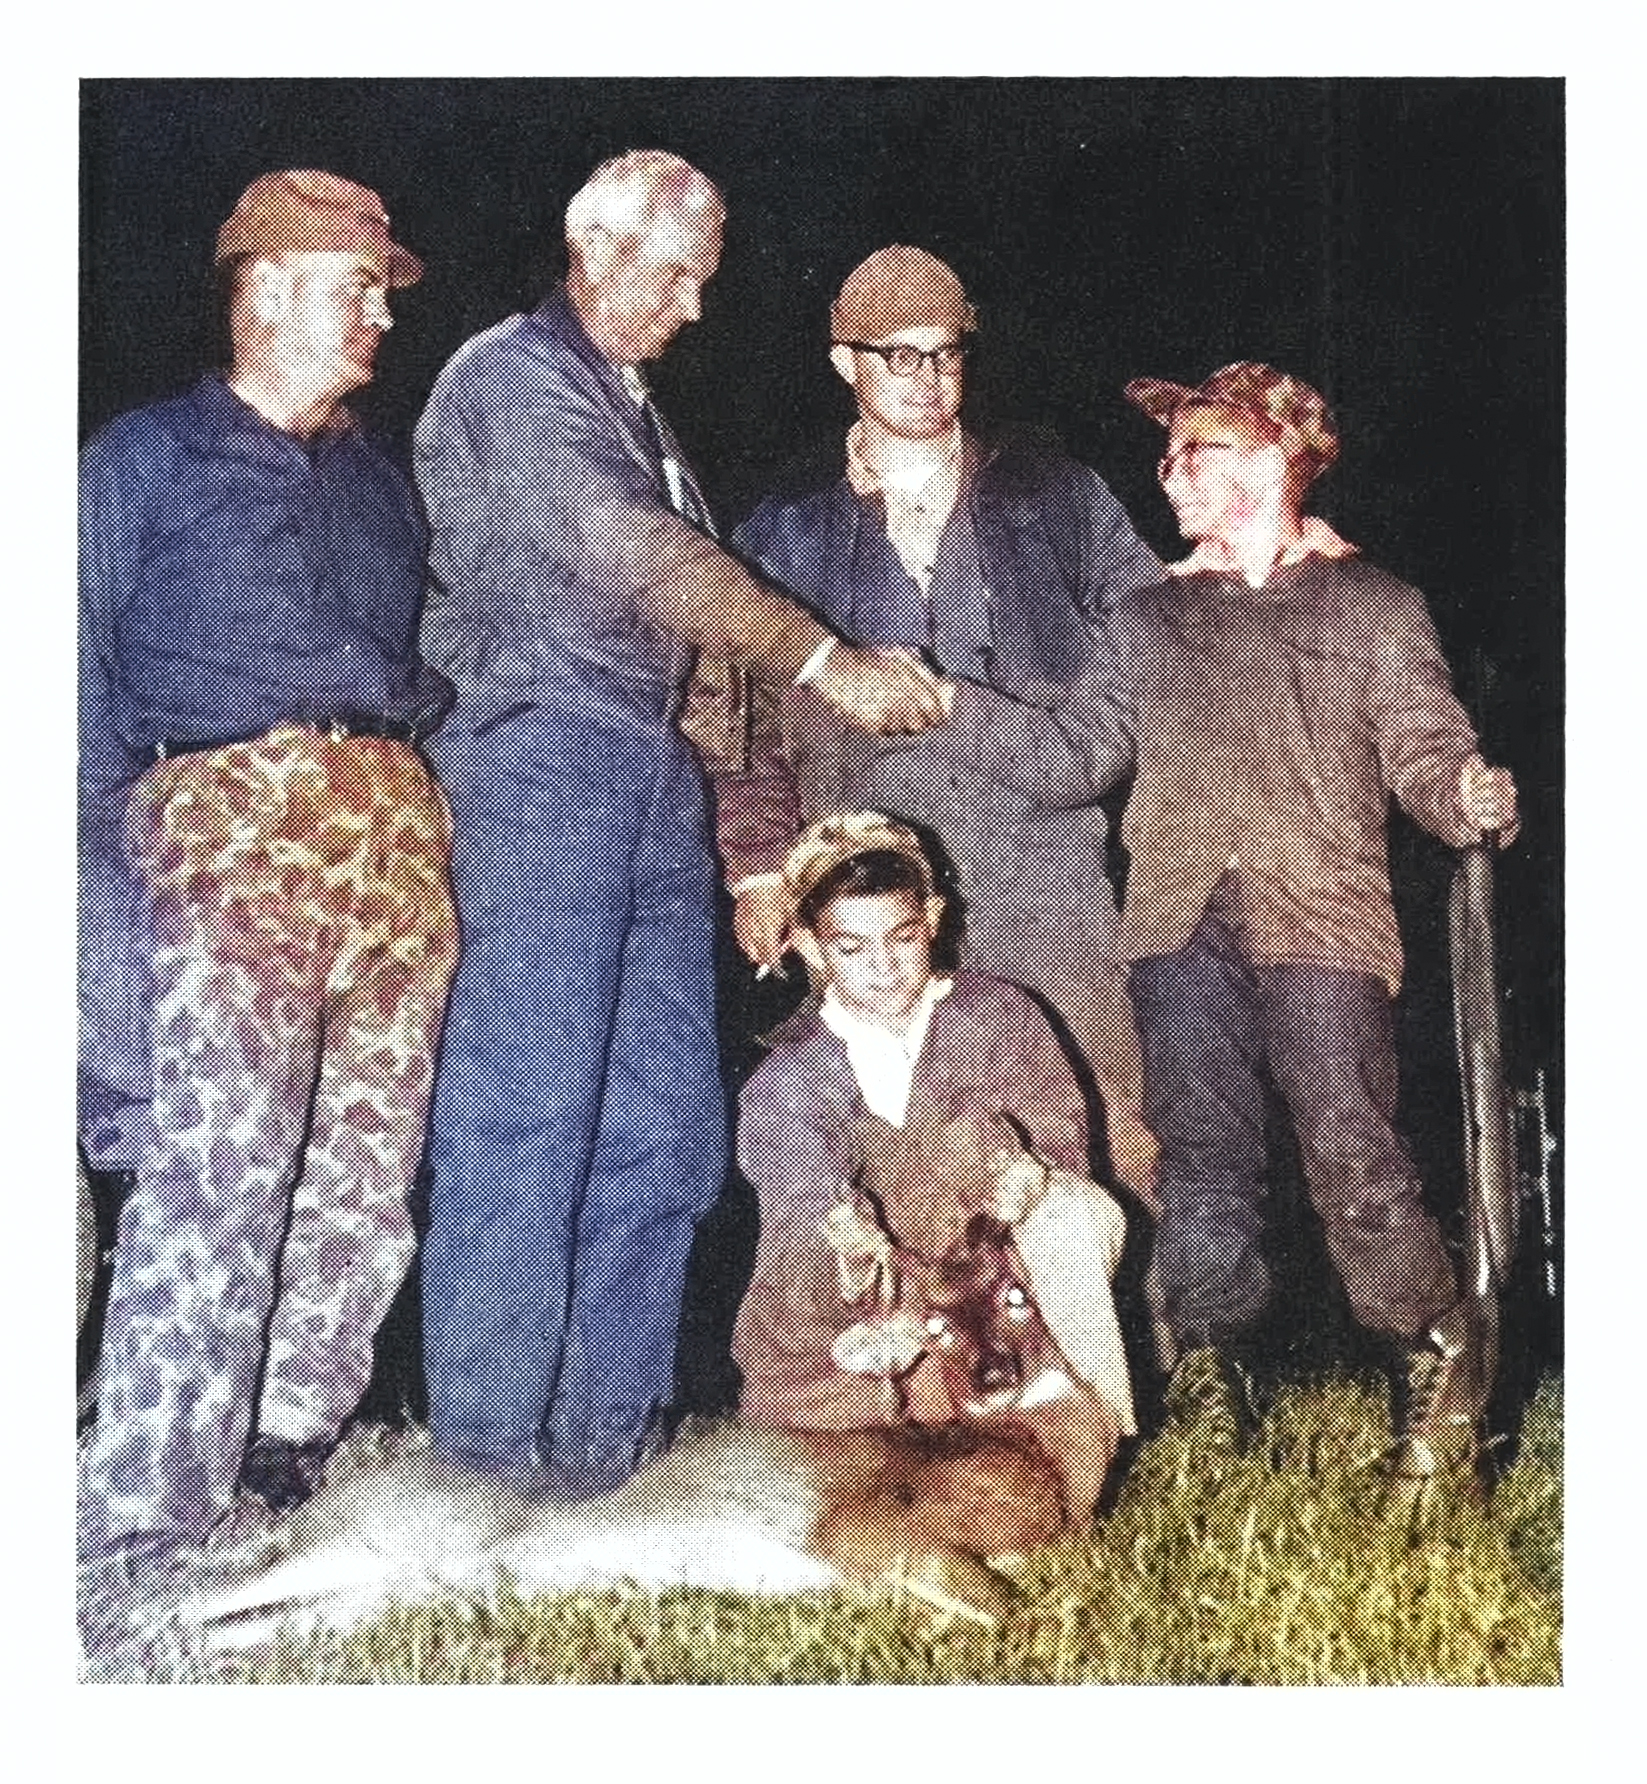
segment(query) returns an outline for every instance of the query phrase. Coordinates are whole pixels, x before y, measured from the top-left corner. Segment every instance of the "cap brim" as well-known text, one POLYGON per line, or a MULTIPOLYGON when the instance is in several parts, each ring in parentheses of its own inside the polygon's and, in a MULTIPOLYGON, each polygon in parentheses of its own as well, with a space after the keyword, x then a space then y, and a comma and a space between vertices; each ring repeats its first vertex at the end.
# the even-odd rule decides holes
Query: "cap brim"
POLYGON ((388 285, 396 289, 407 287, 418 283, 424 275, 425 266, 420 258, 396 244, 391 248, 387 270, 388 285))
POLYGON ((1125 385, 1123 393, 1127 399, 1161 425, 1168 425, 1172 416, 1185 401, 1196 394, 1195 388, 1165 380, 1144 378, 1131 380, 1125 385))

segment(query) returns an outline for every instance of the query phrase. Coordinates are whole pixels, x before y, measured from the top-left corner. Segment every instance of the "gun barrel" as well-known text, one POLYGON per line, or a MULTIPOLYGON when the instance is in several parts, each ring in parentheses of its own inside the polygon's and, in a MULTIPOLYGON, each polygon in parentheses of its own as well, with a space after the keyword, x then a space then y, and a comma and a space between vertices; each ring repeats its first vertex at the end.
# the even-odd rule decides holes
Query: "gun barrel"
POLYGON ((1449 903, 1449 927, 1452 947, 1455 1017, 1464 1111, 1465 1153, 1468 1181, 1470 1292, 1479 1299, 1500 1291, 1509 1279, 1517 1243, 1519 1189, 1503 1073, 1493 903, 1494 892, 1493 837, 1462 849, 1449 903))

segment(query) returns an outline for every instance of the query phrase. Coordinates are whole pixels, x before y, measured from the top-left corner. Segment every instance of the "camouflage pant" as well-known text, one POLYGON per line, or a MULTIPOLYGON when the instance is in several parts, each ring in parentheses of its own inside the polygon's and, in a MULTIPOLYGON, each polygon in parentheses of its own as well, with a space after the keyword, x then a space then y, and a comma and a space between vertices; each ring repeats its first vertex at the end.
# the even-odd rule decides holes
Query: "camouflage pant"
POLYGON ((81 1467, 82 1541, 91 1551, 135 1537, 198 1542, 231 1504, 262 1375, 256 1430, 297 1443, 332 1437, 359 1400, 370 1374, 373 1336, 415 1250, 406 1196, 421 1154, 435 1047, 458 943, 449 879, 450 821, 444 798, 416 754, 395 741, 342 739, 283 725, 257 741, 161 762, 136 786, 127 815, 127 844, 147 886, 153 950, 155 1134, 121 1217, 93 1434, 81 1467))

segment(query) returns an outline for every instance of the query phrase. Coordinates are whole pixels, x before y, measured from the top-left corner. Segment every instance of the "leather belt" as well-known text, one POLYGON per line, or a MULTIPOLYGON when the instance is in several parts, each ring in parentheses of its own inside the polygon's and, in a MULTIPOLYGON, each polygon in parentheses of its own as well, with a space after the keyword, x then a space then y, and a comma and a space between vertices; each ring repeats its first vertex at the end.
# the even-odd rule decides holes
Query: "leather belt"
POLYGON ((339 740, 347 738, 381 738, 417 746, 426 734, 415 721, 367 713, 352 713, 324 720, 282 720, 257 732, 233 737, 206 739, 164 740, 153 747, 156 760, 161 761, 190 754, 217 750, 261 739, 282 725, 291 725, 339 740))

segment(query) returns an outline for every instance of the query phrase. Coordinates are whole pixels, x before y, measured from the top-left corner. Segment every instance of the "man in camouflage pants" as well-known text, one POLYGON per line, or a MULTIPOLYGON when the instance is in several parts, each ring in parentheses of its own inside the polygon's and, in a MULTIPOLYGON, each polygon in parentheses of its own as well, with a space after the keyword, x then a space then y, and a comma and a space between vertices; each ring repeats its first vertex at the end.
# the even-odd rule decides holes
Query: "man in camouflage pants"
POLYGON ((217 252, 233 343, 232 366, 183 397, 122 416, 87 446, 82 475, 82 922, 139 912, 131 958, 149 999, 153 1133, 122 1211, 94 1425, 80 1464, 81 1624, 91 1671, 109 1677, 153 1672, 158 1639, 244 1486, 278 1511, 306 1497, 370 1376, 373 1336, 415 1252, 406 1194, 420 1157, 437 1038, 457 949, 447 804, 414 747, 443 713, 451 688, 415 655, 425 533, 407 480, 364 440, 340 400, 370 379, 390 287, 414 283, 422 265, 394 242, 377 195, 330 174, 300 170, 255 181, 220 234, 217 252))

